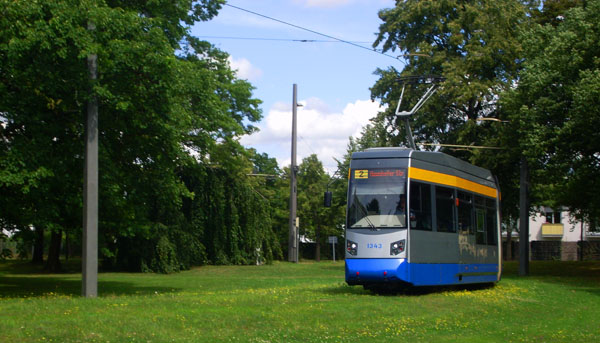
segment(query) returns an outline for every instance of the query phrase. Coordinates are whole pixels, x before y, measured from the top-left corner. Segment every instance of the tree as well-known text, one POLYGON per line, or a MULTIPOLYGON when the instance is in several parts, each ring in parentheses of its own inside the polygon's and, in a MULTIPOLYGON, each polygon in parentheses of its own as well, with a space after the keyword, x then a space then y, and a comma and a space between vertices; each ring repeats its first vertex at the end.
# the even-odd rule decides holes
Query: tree
POLYGON ((315 257, 317 261, 320 261, 321 249, 321 245, 324 241, 325 235, 338 235, 339 233, 334 221, 334 217, 331 210, 323 206, 323 197, 329 178, 324 171, 322 163, 314 153, 301 161, 303 162, 299 165, 298 178, 298 216, 300 219, 300 228, 306 237, 314 239, 316 244, 315 257))
MULTIPOLYGON (((423 107, 411 124, 417 141, 471 145, 480 142, 482 134, 475 120, 482 117, 493 116, 496 108, 497 96, 501 91, 510 87, 516 75, 521 48, 516 39, 518 27, 527 20, 527 6, 516 0, 506 1, 484 1, 474 2, 461 0, 445 1, 408 1, 398 1, 394 8, 382 10, 379 15, 382 20, 374 46, 381 45, 384 52, 393 52, 397 50, 405 56, 406 64, 402 72, 393 67, 376 71, 380 78, 371 89, 372 96, 388 106, 388 110, 376 119, 384 124, 395 146, 405 142, 399 122, 394 113, 402 86, 397 79, 404 76, 437 75, 445 78, 437 95, 423 107)), ((410 89, 404 101, 414 104, 429 85, 420 84, 410 89)))
POLYGON ((552 206, 566 206, 578 219, 591 220, 600 216, 600 204, 596 195, 600 190, 600 181, 597 176, 597 171, 600 166, 598 126, 600 122, 599 102, 600 90, 600 66, 597 59, 600 54, 600 1, 587 1, 583 7, 575 7, 565 12, 562 22, 535 26, 523 34, 523 45, 529 47, 524 55, 525 59, 518 86, 503 96, 503 103, 516 138, 513 144, 526 155, 532 168, 532 183, 541 203, 552 206))
MULTIPOLYGON (((227 54, 189 35, 189 27, 194 21, 210 19, 222 5, 222 0, 150 2, 72 0, 35 2, 21 1, 0 1, 4 13, 0 21, 0 114, 3 120, 0 135, 0 200, 3 210, 0 217, 12 227, 33 225, 39 231, 46 229, 52 232, 51 252, 59 252, 62 231, 80 232, 83 152, 83 116, 89 83, 85 60, 89 53, 97 53, 99 60, 99 79, 92 87, 100 103, 100 250, 106 262, 123 260, 123 254, 128 254, 127 264, 137 269, 144 266, 150 270, 171 271, 190 264, 176 253, 187 243, 176 239, 187 223, 182 208, 185 200, 196 196, 183 176, 198 166, 217 166, 230 173, 228 177, 238 181, 251 166, 248 155, 238 142, 239 137, 255 130, 251 123, 260 119, 259 100, 252 98, 252 85, 236 78, 227 61, 227 54), (95 23, 96 31, 87 30, 88 22, 95 23), (132 247, 148 247, 138 255, 132 247)), ((232 213, 247 215, 245 221, 265 213, 235 208, 235 202, 226 202, 232 213)), ((249 182, 230 182, 231 192, 248 192, 249 182)), ((53 270, 59 269, 58 254, 53 254, 47 265, 53 270)))
MULTIPOLYGON (((80 180, 83 146, 78 137, 82 131, 78 108, 80 103, 85 101, 84 92, 76 92, 87 88, 85 65, 79 55, 89 37, 83 28, 78 26, 77 18, 82 18, 78 13, 82 8, 73 3, 59 2, 32 3, 3 1, 4 14, 0 22, 1 30, 0 67, 0 111, 6 119, 6 126, 2 133, 2 139, 6 145, 1 158, 3 164, 9 163, 13 167, 7 170, 14 175, 22 172, 28 177, 21 183, 4 184, 0 190, 18 198, 6 199, 20 205, 22 212, 14 212, 20 217, 15 221, 21 225, 33 224, 43 238, 43 229, 49 229, 52 233, 54 245, 51 250, 58 251, 58 237, 63 230, 72 228, 80 223, 81 207, 77 190, 81 184, 76 185, 74 181, 80 180), (26 187, 14 187, 19 184, 26 187)), ((58 261, 52 260, 46 266, 51 269, 59 269, 58 261)), ((33 258, 41 257, 38 252, 33 258)))
MULTIPOLYGON (((383 124, 391 142, 396 146, 404 143, 402 124, 393 116, 402 85, 397 78, 405 76, 436 75, 445 78, 437 92, 411 121, 416 142, 486 146, 507 148, 503 150, 488 150, 439 148, 425 145, 424 149, 437 149, 491 170, 498 177, 502 187, 503 217, 508 222, 514 221, 518 214, 519 175, 518 166, 521 154, 514 146, 516 132, 509 129, 509 124, 480 120, 486 118, 507 120, 507 113, 500 110, 498 102, 502 93, 512 88, 518 78, 523 59, 524 46, 519 39, 520 32, 533 24, 532 13, 540 13, 537 1, 485 1, 475 2, 465 1, 423 2, 410 0, 397 3, 396 8, 380 11, 380 17, 383 21, 375 45, 382 45, 384 51, 399 51, 405 54, 406 65, 401 72, 392 67, 376 72, 381 76, 371 90, 373 98, 378 98, 388 105, 388 111, 380 115, 375 121, 383 124)), ((404 101, 413 104, 430 84, 418 84, 408 88, 404 101)))

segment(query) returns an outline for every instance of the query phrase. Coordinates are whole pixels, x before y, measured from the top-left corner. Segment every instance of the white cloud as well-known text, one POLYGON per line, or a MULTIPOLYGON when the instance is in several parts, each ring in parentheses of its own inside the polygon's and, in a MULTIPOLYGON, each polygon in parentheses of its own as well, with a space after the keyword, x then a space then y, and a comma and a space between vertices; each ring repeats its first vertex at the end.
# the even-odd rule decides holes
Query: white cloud
POLYGON ((237 59, 229 56, 228 60, 233 70, 236 70, 236 74, 238 78, 247 80, 251 81, 255 81, 262 76, 262 70, 252 65, 250 61, 244 58, 237 59))
MULTIPOLYGON (((381 110, 380 104, 369 100, 360 100, 347 104, 341 112, 332 111, 327 104, 315 97, 298 102, 304 106, 298 108, 298 115, 297 122, 298 134, 297 151, 299 164, 303 158, 315 153, 330 173, 336 170, 334 158, 341 159, 345 153, 350 136, 358 137, 363 127, 381 110)), ((254 147, 260 152, 266 152, 269 156, 277 158, 280 166, 289 165, 291 160, 291 129, 292 113, 291 104, 277 103, 269 111, 259 126, 261 131, 253 135, 244 137, 241 142, 245 145, 254 147)))

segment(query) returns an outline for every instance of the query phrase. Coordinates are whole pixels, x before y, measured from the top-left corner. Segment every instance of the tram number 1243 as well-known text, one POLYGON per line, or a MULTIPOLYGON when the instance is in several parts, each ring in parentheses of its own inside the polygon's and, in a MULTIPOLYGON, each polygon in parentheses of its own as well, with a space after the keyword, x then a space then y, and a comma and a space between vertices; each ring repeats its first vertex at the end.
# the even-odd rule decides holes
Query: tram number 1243
POLYGON ((367 248, 372 249, 382 249, 382 244, 380 243, 367 243, 367 248))

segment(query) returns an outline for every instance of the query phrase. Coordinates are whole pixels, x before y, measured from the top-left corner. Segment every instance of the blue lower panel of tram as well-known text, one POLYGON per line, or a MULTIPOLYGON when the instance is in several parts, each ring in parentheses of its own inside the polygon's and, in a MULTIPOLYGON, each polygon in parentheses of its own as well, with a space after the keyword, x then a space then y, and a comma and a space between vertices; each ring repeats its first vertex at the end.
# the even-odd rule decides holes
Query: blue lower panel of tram
POLYGON ((417 286, 424 286, 458 284, 498 282, 498 265, 494 264, 431 264, 409 263, 404 259, 346 259, 345 267, 346 277, 346 282, 351 285, 358 285, 389 282, 405 282, 417 286))

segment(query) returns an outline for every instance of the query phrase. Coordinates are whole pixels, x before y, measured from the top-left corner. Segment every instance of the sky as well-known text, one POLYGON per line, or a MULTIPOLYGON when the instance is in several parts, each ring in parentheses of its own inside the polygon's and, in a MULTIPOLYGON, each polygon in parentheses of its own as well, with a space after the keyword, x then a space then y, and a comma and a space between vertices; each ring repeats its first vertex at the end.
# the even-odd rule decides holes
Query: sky
MULTIPOLYGON (((330 174, 336 171, 337 165, 334 158, 341 159, 346 151, 350 136, 359 137, 362 128, 381 110, 379 103, 370 100, 370 89, 378 78, 372 73, 378 68, 385 69, 391 66, 402 69, 403 63, 399 60, 309 32, 229 6, 224 6, 216 17, 210 21, 197 23, 192 29, 192 34, 211 43, 230 55, 230 64, 237 72, 238 78, 248 80, 255 88, 253 96, 263 101, 261 107, 263 119, 254 125, 261 130, 257 133, 242 138, 241 143, 277 159, 280 167, 287 166, 291 163, 291 129, 293 84, 297 84, 298 102, 304 106, 298 108, 298 163, 311 154, 316 154, 330 174), (301 42, 297 40, 317 40, 317 42, 301 42)), ((380 9, 394 7, 395 0, 229 0, 228 4, 304 28, 370 48, 376 37, 381 22, 377 15, 380 9)))

